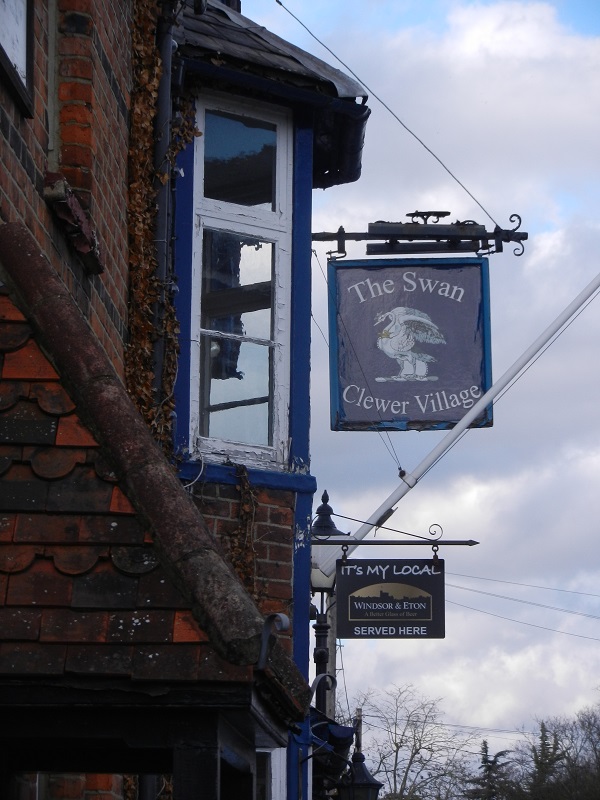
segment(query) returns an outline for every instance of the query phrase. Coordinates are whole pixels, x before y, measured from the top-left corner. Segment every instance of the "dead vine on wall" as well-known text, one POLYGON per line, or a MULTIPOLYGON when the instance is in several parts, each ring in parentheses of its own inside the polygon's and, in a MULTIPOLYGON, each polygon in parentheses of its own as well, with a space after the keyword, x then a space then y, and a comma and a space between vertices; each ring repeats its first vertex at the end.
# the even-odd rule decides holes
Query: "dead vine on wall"
POLYGON ((239 499, 238 526, 227 538, 228 555, 235 570, 247 590, 258 604, 264 596, 265 588, 257 579, 256 551, 254 543, 255 535, 255 518, 258 502, 255 489, 251 485, 246 468, 238 464, 236 470, 236 476, 239 481, 237 488, 240 495, 239 499))
POLYGON ((133 78, 129 156, 129 209, 128 224, 130 263, 129 309, 129 340, 126 352, 125 372, 128 392, 166 454, 172 455, 173 390, 176 377, 179 327, 169 286, 162 286, 157 276, 155 233, 157 214, 157 184, 169 181, 169 171, 156 173, 154 164, 155 126, 158 93, 162 67, 155 39, 161 5, 155 0, 134 0, 134 20, 132 30, 133 78), (161 376, 161 396, 157 397, 155 387, 155 342, 160 338, 165 342, 161 376), (161 307, 161 322, 157 322, 156 307, 161 307))
POLYGON ((127 349, 125 370, 128 390, 134 402, 150 426, 154 423, 155 409, 153 385, 154 372, 153 355, 154 330, 153 307, 159 296, 159 288, 156 276, 157 265, 154 238, 156 216, 153 155, 154 151, 154 123, 161 70, 160 57, 155 43, 159 9, 155 0, 135 0, 132 33, 133 73, 129 160, 129 216, 128 220, 130 275, 129 318, 129 341, 127 349))
POLYGON ((172 435, 174 403, 173 394, 177 373, 179 326, 176 316, 172 291, 172 275, 168 276, 164 286, 157 277, 157 262, 155 242, 158 185, 168 183, 179 152, 200 135, 195 126, 195 109, 191 97, 177 98, 171 123, 171 136, 164 166, 156 172, 154 162, 155 126, 158 93, 162 67, 156 43, 156 35, 161 5, 157 0, 134 0, 134 22, 132 31, 133 73, 129 159, 129 212, 128 225, 130 256, 129 339, 126 351, 125 372, 128 392, 166 454, 172 456, 173 444, 172 435), (155 387, 155 342, 160 338, 164 343, 160 394, 158 398, 155 387), (159 322, 156 308, 161 310, 159 322))

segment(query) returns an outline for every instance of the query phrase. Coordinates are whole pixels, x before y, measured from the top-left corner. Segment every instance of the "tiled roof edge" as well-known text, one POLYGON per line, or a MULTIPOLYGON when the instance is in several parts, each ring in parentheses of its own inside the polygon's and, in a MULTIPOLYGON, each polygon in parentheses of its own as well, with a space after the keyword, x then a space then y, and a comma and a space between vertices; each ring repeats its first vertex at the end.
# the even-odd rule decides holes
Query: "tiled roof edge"
MULTIPOLYGON (((136 511, 152 532, 165 567, 191 601, 195 618, 205 630, 219 655, 234 664, 252 665, 258 662, 264 620, 253 601, 223 558, 200 513, 180 483, 172 467, 154 441, 149 430, 129 398, 108 357, 97 341, 67 289, 25 226, 19 223, 0 224, 0 260, 20 308, 40 337, 40 342, 78 406, 78 411, 111 460, 136 511)), ((284 691, 302 716, 299 705, 308 707, 308 688, 299 670, 276 642, 273 663, 284 685, 284 691)))

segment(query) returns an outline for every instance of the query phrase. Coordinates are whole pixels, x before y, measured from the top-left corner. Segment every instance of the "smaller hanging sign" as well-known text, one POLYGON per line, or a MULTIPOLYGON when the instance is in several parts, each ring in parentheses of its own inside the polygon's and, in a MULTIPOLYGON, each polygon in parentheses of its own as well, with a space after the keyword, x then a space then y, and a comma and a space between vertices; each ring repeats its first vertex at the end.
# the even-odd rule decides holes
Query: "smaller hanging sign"
POLYGON ((405 560, 340 560, 336 561, 337 633, 338 638, 391 639, 412 639, 445 638, 444 575, 444 561, 440 559, 409 559, 405 560))

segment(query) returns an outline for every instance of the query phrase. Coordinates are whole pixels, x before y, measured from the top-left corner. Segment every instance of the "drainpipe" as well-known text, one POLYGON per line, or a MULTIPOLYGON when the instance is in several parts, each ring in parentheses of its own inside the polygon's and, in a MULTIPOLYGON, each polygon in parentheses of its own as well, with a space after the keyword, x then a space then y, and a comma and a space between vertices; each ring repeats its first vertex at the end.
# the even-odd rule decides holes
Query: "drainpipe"
MULTIPOLYGON (((156 174, 166 174, 167 180, 161 181, 155 178, 157 211, 155 231, 155 245, 157 265, 156 275, 159 285, 159 297, 154 308, 154 327, 156 331, 162 331, 164 323, 164 310, 170 270, 171 190, 170 174, 171 170, 167 158, 171 137, 171 120, 172 114, 171 91, 171 79, 173 44, 173 27, 175 19, 175 3, 169 0, 162 3, 157 27, 157 44, 162 64, 162 72, 158 91, 155 127, 154 169, 156 174)), ((163 335, 156 338, 154 357, 154 385, 156 404, 162 403, 162 379, 165 345, 163 335)))

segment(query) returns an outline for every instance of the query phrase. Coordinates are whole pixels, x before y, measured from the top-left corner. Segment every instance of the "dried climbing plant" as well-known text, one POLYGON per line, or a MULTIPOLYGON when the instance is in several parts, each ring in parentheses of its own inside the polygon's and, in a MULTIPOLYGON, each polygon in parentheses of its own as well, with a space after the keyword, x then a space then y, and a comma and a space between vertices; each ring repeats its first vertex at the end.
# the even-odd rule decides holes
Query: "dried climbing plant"
POLYGON ((161 5, 155 0, 135 0, 132 31, 133 75, 129 156, 129 199, 128 218, 130 283, 129 288, 129 340, 126 351, 125 373, 128 392, 166 454, 172 456, 172 425, 174 405, 173 393, 177 372, 178 340, 179 331, 169 279, 164 287, 157 277, 157 261, 155 245, 155 232, 157 212, 157 185, 168 183, 170 176, 169 166, 173 166, 178 152, 196 136, 192 100, 182 101, 173 124, 172 135, 164 171, 156 172, 153 158, 155 139, 154 125, 162 66, 156 43, 156 33, 161 5), (154 344, 160 337, 164 342, 164 355, 162 367, 160 398, 155 392, 154 344), (158 303, 162 307, 161 323, 158 329, 155 311, 158 303))
POLYGON ((154 231, 156 218, 153 157, 154 147, 154 123, 161 70, 160 56, 155 44, 159 7, 153 0, 135 0, 133 7, 134 18, 132 28, 133 74, 129 155, 129 195, 128 218, 129 250, 129 340, 126 352, 125 372, 128 392, 151 428, 156 414, 153 387, 153 342, 155 338, 153 307, 160 295, 156 274, 157 263, 154 241, 154 231))
MULTIPOLYGON (((123 776, 123 796, 124 800, 139 800, 140 789, 139 786, 139 776, 127 774, 123 776)), ((172 775, 166 774, 160 776, 160 787, 156 796, 155 800, 172 800, 173 796, 173 786, 172 775)))
POLYGON ((258 504, 255 488, 251 485, 246 468, 242 465, 236 465, 236 477, 238 481, 236 488, 239 493, 239 501, 237 527, 221 539, 230 562, 245 588, 258 604, 265 598, 265 588, 264 581, 257 577, 257 555, 255 545, 255 520, 258 504))

